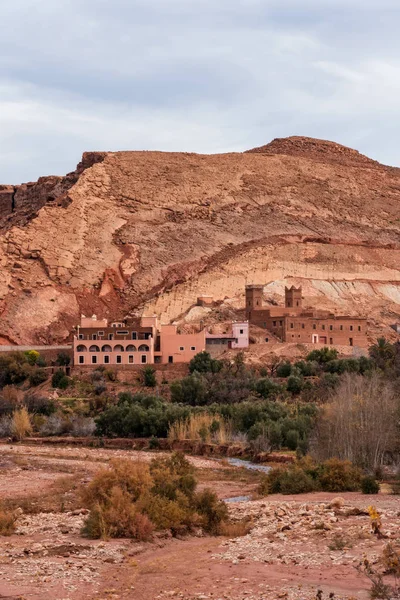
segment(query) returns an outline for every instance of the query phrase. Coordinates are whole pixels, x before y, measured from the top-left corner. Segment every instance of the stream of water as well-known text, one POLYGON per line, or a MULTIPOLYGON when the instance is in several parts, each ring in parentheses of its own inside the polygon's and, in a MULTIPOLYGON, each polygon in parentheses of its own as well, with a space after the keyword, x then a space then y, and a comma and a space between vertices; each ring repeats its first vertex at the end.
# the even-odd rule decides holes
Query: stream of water
MULTIPOLYGON (((254 463, 250 461, 237 458, 230 458, 232 457, 226 459, 229 464, 236 467, 240 467, 265 473, 268 473, 271 469, 271 467, 254 463)), ((227 503, 233 503, 247 501, 251 500, 251 497, 247 495, 240 496, 236 496, 227 498, 224 501, 227 503)))

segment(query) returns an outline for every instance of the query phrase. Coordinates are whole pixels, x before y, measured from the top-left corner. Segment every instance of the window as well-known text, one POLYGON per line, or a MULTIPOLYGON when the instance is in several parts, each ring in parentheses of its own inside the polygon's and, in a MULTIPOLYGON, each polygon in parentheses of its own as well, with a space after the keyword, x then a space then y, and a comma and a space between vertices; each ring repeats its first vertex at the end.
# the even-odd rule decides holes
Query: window
POLYGON ((263 325, 266 329, 267 326, 267 323, 265 322, 264 321, 263 325))
POLYGON ((343 331, 343 325, 340 325, 340 330, 343 331))
POLYGON ((92 340, 97 340, 97 334, 92 334, 92 340))
POLYGON ((332 332, 333 328, 333 325, 330 325, 330 329, 332 332))
POLYGON ((269 337, 265 338, 265 342, 269 342, 269 338, 267 338, 269 337))
POLYGON ((322 326, 322 330, 325 330, 325 326, 324 323, 322 326))
POLYGON ((273 326, 276 327, 276 321, 273 321, 273 326))
POLYGON ((168 359, 168 363, 171 363, 169 364, 173 363, 173 356, 169 356, 168 359))
POLYGON ((128 331, 124 331, 120 330, 121 331, 117 331, 117 335, 128 335, 129 333, 128 331))
POLYGON ((134 357, 133 355, 129 355, 128 360, 129 363, 132 364, 134 363, 134 357))
POLYGON ((132 340, 137 340, 137 332, 132 332, 132 340))
POLYGON ((333 338, 330 338, 330 345, 333 345, 333 338))
POLYGON ((290 323, 290 328, 293 329, 294 328, 294 324, 292 323, 290 323))
POLYGON ((84 345, 78 345, 77 348, 77 352, 85 352, 87 351, 87 347, 84 345))
POLYGON ((82 340, 83 338, 84 340, 84 335, 83 334, 79 334, 78 339, 82 340))
POLYGON ((353 346, 353 338, 349 338, 349 345, 352 346, 353 346))
POLYGON ((315 331, 316 327, 316 324, 313 324, 313 328, 315 331))
POLYGON ((196 351, 196 347, 195 346, 191 346, 191 351, 196 351))
POLYGON ((151 334, 147 332, 145 333, 144 334, 144 339, 147 340, 151 338, 151 334))
POLYGON ((353 331, 353 325, 350 325, 350 331, 353 331))
POLYGON ((138 349, 141 352, 149 352, 149 346, 145 345, 140 345, 138 349))
POLYGON ((180 346, 179 350, 182 351, 184 351, 184 347, 182 346, 180 346))
POLYGON ((113 333, 109 333, 108 335, 108 339, 111 340, 115 339, 114 338, 114 334, 113 333))
POLYGON ((141 362, 142 364, 146 364, 147 362, 147 357, 146 355, 142 355, 141 358, 141 362))
POLYGON ((299 334, 298 337, 299 338, 302 336, 299 334))
POLYGON ((301 326, 302 328, 303 330, 305 328, 305 324, 303 322, 301 326))
POLYGON ((121 364, 122 362, 122 357, 121 355, 117 355, 116 358, 116 362, 117 364, 121 364))
POLYGON ((126 351, 129 352, 136 352, 136 346, 131 344, 129 344, 128 346, 127 344, 126 351))
POLYGON ((98 335, 100 336, 104 336, 104 331, 98 331, 98 335))
POLYGON ((282 320, 279 322, 280 326, 283 326, 283 321, 282 320))
POLYGON ((112 352, 112 347, 109 345, 103 345, 101 349, 101 350, 103 353, 106 352, 112 352))
POLYGON ((110 357, 108 356, 104 356, 104 364, 109 364, 110 362, 110 357))
POLYGON ((244 331, 243 329, 240 329, 240 334, 243 335, 244 331))
POLYGON ((97 356, 92 356, 91 359, 92 364, 97 364, 97 356))
POLYGON ((361 332, 361 326, 358 326, 358 331, 361 332))
POLYGON ((89 352, 100 352, 100 350, 99 346, 95 345, 93 345, 89 347, 89 352))
POLYGON ((79 364, 84 364, 85 360, 84 361, 84 356, 79 356, 79 364))
POLYGON ((121 345, 119 344, 114 346, 114 352, 124 352, 124 347, 121 345))

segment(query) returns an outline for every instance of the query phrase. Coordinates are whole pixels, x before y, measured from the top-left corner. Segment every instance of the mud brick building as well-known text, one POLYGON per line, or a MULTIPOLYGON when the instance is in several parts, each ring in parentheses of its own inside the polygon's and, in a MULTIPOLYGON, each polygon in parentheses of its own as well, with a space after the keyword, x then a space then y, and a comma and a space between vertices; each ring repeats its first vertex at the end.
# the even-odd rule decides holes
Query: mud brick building
POLYGON ((219 345, 220 352, 228 348, 246 348, 249 342, 248 329, 248 322, 232 323, 231 329, 229 333, 216 336, 208 333, 204 330, 194 333, 178 333, 177 325, 160 325, 156 316, 118 322, 110 323, 105 319, 99 319, 94 315, 89 318, 82 316, 80 325, 76 329, 73 342, 74 364, 82 366, 121 365, 188 363, 198 353, 207 349, 212 345, 215 349, 215 344, 219 345))
POLYGON ((316 309, 304 309, 302 303, 302 288, 285 287, 285 307, 270 307, 266 308, 263 304, 263 285, 246 285, 246 317, 250 323, 267 330, 282 342, 311 343, 325 344, 333 346, 338 345, 349 346, 368 347, 367 331, 368 325, 367 320, 363 318, 344 316, 338 316, 330 312, 316 309))

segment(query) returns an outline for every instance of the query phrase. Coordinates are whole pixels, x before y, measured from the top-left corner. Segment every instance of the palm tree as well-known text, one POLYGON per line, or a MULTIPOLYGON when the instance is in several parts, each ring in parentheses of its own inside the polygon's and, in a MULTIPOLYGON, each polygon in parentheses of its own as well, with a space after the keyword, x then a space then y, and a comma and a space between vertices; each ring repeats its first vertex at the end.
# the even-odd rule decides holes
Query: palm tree
POLYGON ((385 369, 392 363, 395 356, 395 347, 383 337, 377 339, 377 343, 369 348, 369 354, 371 358, 375 363, 378 368, 385 369))

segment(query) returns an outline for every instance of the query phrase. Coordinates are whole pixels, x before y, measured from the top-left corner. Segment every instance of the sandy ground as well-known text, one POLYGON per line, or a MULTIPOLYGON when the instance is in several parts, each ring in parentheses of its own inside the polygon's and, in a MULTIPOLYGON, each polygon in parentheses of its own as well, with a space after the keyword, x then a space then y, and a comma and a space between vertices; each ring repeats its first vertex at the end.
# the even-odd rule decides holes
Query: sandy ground
MULTIPOLYGON (((331 503, 336 494, 320 493, 296 496, 275 496, 228 505, 233 520, 252 519, 252 529, 247 536, 236 538, 194 537, 176 540, 160 533, 152 543, 140 544, 129 540, 97 541, 88 540, 79 534, 86 514, 79 506, 69 484, 87 481, 98 468, 115 456, 128 456, 134 459, 151 460, 153 453, 93 449, 41 447, 24 445, 0 445, 0 498, 19 498, 22 512, 15 535, 0 538, 0 598, 23 598, 33 600, 75 600, 120 598, 138 600, 177 598, 185 600, 275 600, 280 597, 289 600, 313 600, 320 589, 327 600, 332 592, 336 600, 368 600, 369 582, 354 569, 364 555, 376 562, 387 540, 400 541, 400 502, 396 496, 381 495, 368 497, 357 494, 343 494, 340 506, 332 509, 331 503), (366 507, 373 503, 381 513, 385 539, 379 540, 371 534, 366 507), (342 547, 336 549, 338 538, 342 547)), ((189 457, 198 468, 201 485, 212 487, 221 498, 252 494, 256 485, 254 474, 248 479, 219 461, 189 457)))

